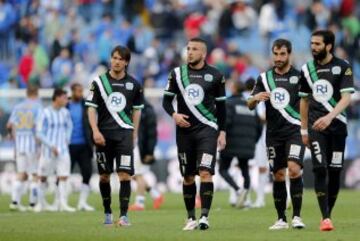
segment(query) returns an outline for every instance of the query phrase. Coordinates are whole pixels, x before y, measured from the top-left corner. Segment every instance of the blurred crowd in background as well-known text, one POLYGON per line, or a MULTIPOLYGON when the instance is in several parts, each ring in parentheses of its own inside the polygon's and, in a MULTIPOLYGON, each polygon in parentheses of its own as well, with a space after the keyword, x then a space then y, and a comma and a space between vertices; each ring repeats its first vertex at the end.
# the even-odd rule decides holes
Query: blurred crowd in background
POLYGON ((282 0, 98 0, 0 0, 0 88, 24 88, 29 82, 44 88, 69 86, 74 81, 87 86, 93 74, 98 72, 100 68, 106 68, 109 58, 110 50, 117 44, 126 45, 132 50, 133 56, 130 71, 147 86, 164 87, 170 69, 179 64, 186 40, 199 35, 209 41, 209 62, 222 70, 227 77, 242 80, 256 76, 269 65, 269 46, 272 40, 279 37, 289 38, 294 43, 294 65, 299 66, 309 57, 309 37, 312 30, 319 28, 329 28, 335 32, 337 45, 336 53, 341 57, 348 59, 353 65, 357 86, 360 79, 360 4, 356 4, 357 0, 304 0, 300 1, 282 0))
MULTIPOLYGON (((298 68, 311 58, 310 47, 310 37, 313 30, 320 28, 329 28, 336 34, 336 55, 352 63, 356 89, 360 87, 360 3, 356 0, 303 0, 299 1, 285 0, 50 0, 0 0, 0 90, 25 88, 29 83, 45 88, 62 87, 67 88, 75 81, 87 88, 94 76, 105 71, 108 64, 111 49, 116 45, 126 45, 132 50, 132 58, 128 71, 138 79, 147 88, 164 88, 170 69, 182 63, 187 39, 198 36, 208 40, 208 62, 221 70, 228 79, 244 82, 250 78, 256 78, 263 71, 272 65, 270 47, 273 40, 280 37, 289 39, 293 45, 293 65, 298 68)), ((174 145, 173 124, 163 113, 160 105, 154 105, 159 114, 158 123, 161 127, 158 131, 160 149, 165 150, 174 145)), ((355 148, 360 140, 360 105, 355 100, 349 111, 349 118, 357 123, 349 125, 351 135, 349 141, 355 148)), ((6 136, 4 127, 13 104, 0 97, 0 136, 6 136)), ((355 151, 359 148, 348 149, 355 151)), ((355 155, 360 156, 359 150, 355 155)))

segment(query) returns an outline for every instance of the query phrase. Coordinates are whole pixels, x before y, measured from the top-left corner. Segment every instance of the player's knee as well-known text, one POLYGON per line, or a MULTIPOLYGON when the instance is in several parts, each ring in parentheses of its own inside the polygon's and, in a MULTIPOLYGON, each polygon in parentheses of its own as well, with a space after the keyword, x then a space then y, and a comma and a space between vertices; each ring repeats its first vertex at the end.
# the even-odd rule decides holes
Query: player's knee
POLYGON ((289 176, 291 179, 299 177, 301 174, 301 168, 298 164, 293 162, 289 162, 288 164, 288 168, 289 176))
POLYGON ((184 176, 184 182, 183 180, 184 184, 185 185, 190 185, 194 183, 195 181, 195 176, 184 176))
POLYGON ((43 183, 47 181, 47 177, 43 176, 39 177, 40 182, 44 182, 43 183))
POLYGON ((281 169, 283 170, 278 170, 278 171, 274 173, 274 180, 278 182, 285 181, 285 178, 286 174, 285 169, 281 169))
POLYGON ((18 178, 20 181, 25 181, 29 178, 28 177, 27 173, 23 172, 25 173, 19 173, 18 178))
POLYGON ((131 178, 130 174, 129 174, 125 172, 119 172, 118 175, 120 181, 130 181, 131 179, 131 178))
POLYGON ((259 173, 266 173, 267 171, 267 167, 259 167, 259 173))
POLYGON ((110 181, 110 175, 105 174, 101 174, 103 175, 100 175, 100 182, 105 183, 111 182, 110 181))
POLYGON ((201 170, 200 169, 199 174, 201 181, 210 181, 212 180, 212 176, 210 172, 206 170, 201 170))

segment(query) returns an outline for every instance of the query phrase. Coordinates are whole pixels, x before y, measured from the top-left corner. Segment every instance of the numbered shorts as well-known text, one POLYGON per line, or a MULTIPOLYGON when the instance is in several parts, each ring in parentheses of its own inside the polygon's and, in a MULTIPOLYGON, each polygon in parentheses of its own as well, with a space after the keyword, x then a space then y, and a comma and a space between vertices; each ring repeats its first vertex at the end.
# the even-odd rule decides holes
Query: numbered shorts
POLYGON ((65 152, 65 153, 60 155, 56 157, 47 157, 43 155, 41 155, 39 163, 39 167, 38 174, 40 176, 44 176, 46 177, 54 174, 54 173, 59 177, 66 177, 70 175, 71 164, 69 152, 65 152))
POLYGON ((200 170, 208 170, 213 176, 216 160, 217 142, 218 132, 211 127, 204 127, 198 130, 190 132, 177 131, 176 142, 177 140, 178 156, 181 173, 184 176, 194 175, 198 175, 200 170))
POLYGON ((150 170, 150 165, 144 164, 143 164, 141 160, 140 151, 138 145, 136 145, 134 149, 134 155, 133 153, 134 159, 134 165, 135 175, 143 175, 149 172, 150 170))
POLYGON ((16 153, 15 155, 17 171, 19 173, 26 173, 30 175, 35 174, 37 174, 38 170, 38 165, 39 161, 38 154, 36 153, 16 153))
POLYGON ((298 164, 303 168, 303 160, 305 149, 305 147, 302 142, 300 135, 293 135, 289 139, 281 141, 272 141, 271 139, 267 141, 267 152, 270 168, 273 173, 275 173, 281 169, 286 168, 288 161, 292 161, 298 164))
POLYGON ((321 132, 311 131, 309 134, 310 148, 312 157, 313 169, 321 167, 342 168, 344 160, 344 154, 346 139, 346 135, 339 135, 325 134, 321 132))
POLYGON ((106 139, 106 146, 96 146, 96 157, 98 169, 99 174, 111 174, 114 170, 114 161, 116 166, 116 172, 124 172, 130 175, 134 175, 133 147, 133 137, 132 132, 128 132, 121 137, 121 140, 116 140, 106 139))

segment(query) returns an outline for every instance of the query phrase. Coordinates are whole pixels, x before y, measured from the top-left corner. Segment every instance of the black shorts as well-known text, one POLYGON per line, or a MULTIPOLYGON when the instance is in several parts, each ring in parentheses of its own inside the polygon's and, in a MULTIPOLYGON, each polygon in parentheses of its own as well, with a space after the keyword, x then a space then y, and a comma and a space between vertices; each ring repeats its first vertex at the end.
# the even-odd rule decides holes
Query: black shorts
POLYGON ((285 140, 274 140, 271 138, 267 138, 266 143, 267 141, 267 154, 271 172, 275 173, 281 169, 288 167, 287 162, 292 161, 298 164, 303 168, 303 160, 305 149, 305 147, 303 143, 300 135, 294 135, 285 140))
POLYGON ((133 135, 131 131, 124 133, 120 140, 116 140, 106 139, 106 146, 97 146, 96 151, 98 171, 100 175, 103 174, 111 174, 114 170, 114 160, 116 164, 116 172, 124 172, 130 175, 134 174, 133 146, 133 135))
POLYGON ((329 168, 342 168, 344 160, 344 154, 346 139, 346 135, 341 135, 325 134, 321 132, 313 131, 309 131, 309 137, 311 153, 312 157, 313 169, 321 167, 329 168))
POLYGON ((178 151, 178 156, 181 173, 184 176, 190 176, 199 174, 199 170, 208 170, 213 176, 215 167, 216 159, 217 143, 218 131, 217 131, 211 127, 203 127, 203 128, 189 132, 178 130, 177 132, 176 139, 178 151))

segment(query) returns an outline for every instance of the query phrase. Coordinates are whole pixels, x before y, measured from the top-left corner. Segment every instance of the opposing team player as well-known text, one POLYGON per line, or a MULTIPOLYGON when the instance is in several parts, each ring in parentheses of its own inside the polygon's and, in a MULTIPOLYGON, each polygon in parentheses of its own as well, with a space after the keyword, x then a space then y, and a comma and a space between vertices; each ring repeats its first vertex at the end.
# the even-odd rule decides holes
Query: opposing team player
POLYGON ((131 76, 126 71, 130 62, 131 54, 128 48, 121 46, 116 46, 111 53, 111 66, 109 71, 101 75, 94 80, 91 85, 91 92, 87 99, 86 104, 88 107, 89 120, 91 128, 93 132, 93 138, 97 147, 96 151, 97 157, 98 169, 100 176, 100 181, 99 185, 104 207, 105 218, 104 225, 111 225, 113 222, 111 204, 111 195, 110 176, 114 169, 114 160, 116 163, 116 169, 120 182, 119 198, 120 208, 120 217, 117 224, 120 226, 129 226, 130 223, 127 215, 131 191, 130 181, 134 171, 133 151, 134 143, 137 138, 141 112, 143 105, 143 90, 139 83, 131 76))
POLYGON ((205 60, 207 51, 207 46, 205 41, 199 38, 194 38, 189 41, 187 45, 187 64, 181 66, 174 69, 170 74, 163 101, 163 106, 166 111, 174 120, 177 126, 176 133, 176 138, 181 172, 183 176, 183 195, 185 204, 188 214, 188 220, 183 230, 193 230, 199 227, 202 231, 209 228, 208 216, 213 198, 213 191, 214 187, 212 177, 216 160, 216 151, 218 146, 220 150, 224 149, 226 143, 225 130, 226 113, 225 100, 225 80, 222 74, 215 68, 207 64, 205 60), (201 214, 198 225, 195 216, 195 204, 196 192, 195 175, 199 174, 201 182, 200 186, 201 210, 201 214), (175 96, 177 97, 177 111, 174 110, 172 103, 175 96))
POLYGON ((39 113, 42 107, 40 100, 38 98, 38 88, 30 85, 27 88, 27 98, 16 106, 13 110, 7 124, 7 128, 11 134, 11 136, 15 136, 15 157, 18 176, 12 187, 12 194, 11 192, 12 202, 10 205, 10 209, 23 211, 27 210, 21 204, 21 197, 25 190, 26 182, 31 175, 32 177, 30 185, 29 209, 33 209, 37 200, 36 201, 37 193, 37 180, 38 152, 38 145, 36 141, 35 134, 36 121, 39 113))
POLYGON ((344 156, 345 142, 347 134, 347 120, 345 111, 351 100, 351 93, 354 93, 352 69, 349 63, 333 55, 335 40, 335 36, 331 31, 325 30, 320 30, 313 33, 311 39, 311 49, 314 60, 307 62, 302 68, 301 88, 299 93, 301 97, 301 130, 303 143, 310 147, 312 156, 313 168, 315 179, 315 190, 322 216, 320 227, 320 231, 330 231, 334 229, 331 219, 331 213, 335 204, 339 192, 341 171, 343 166, 344 156))
POLYGON ((290 56, 292 49, 291 43, 287 40, 283 39, 278 39, 273 42, 272 52, 274 67, 261 74, 258 79, 251 96, 248 101, 249 108, 252 109, 261 101, 265 101, 267 125, 266 142, 269 162, 274 176, 273 191, 274 201, 278 216, 278 220, 269 228, 270 230, 287 229, 289 226, 287 222, 285 213, 287 196, 285 180, 286 168, 289 170, 290 184, 290 191, 293 207, 292 228, 304 228, 305 226, 300 216, 302 201, 303 187, 302 172, 303 158, 305 147, 301 141, 300 128, 300 120, 299 107, 300 99, 298 95, 300 72, 290 65, 290 56))
POLYGON ((59 206, 55 208, 61 211, 74 212, 75 208, 68 206, 67 195, 67 180, 70 173, 70 162, 69 145, 73 126, 69 112, 65 107, 68 101, 67 92, 61 89, 55 89, 52 98, 52 104, 41 111, 36 127, 37 137, 41 142, 41 150, 38 173, 40 181, 39 192, 39 201, 34 211, 50 210, 55 211, 46 204, 45 197, 46 185, 47 177, 51 175, 55 172, 58 180, 58 202, 59 206))

